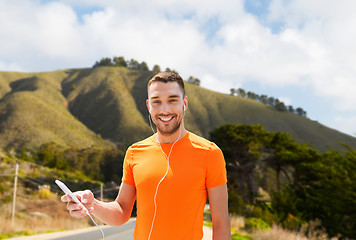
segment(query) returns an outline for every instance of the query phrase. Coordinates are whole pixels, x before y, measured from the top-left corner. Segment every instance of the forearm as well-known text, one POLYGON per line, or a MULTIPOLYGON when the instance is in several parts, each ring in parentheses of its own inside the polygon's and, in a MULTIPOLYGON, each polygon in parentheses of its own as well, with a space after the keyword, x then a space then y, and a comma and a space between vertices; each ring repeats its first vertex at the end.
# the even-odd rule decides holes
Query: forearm
POLYGON ((101 221, 108 225, 116 226, 121 225, 128 221, 131 215, 131 213, 132 209, 123 209, 117 201, 109 202, 103 202, 95 199, 94 202, 94 208, 93 215, 99 219, 101 221))
POLYGON ((210 209, 211 210, 213 229, 213 240, 230 240, 231 236, 230 221, 228 209, 228 201, 227 184, 216 187, 208 189, 210 209))
POLYGON ((230 223, 229 219, 225 219, 224 221, 214 222, 213 220, 213 240, 230 240, 231 238, 231 234, 230 223))

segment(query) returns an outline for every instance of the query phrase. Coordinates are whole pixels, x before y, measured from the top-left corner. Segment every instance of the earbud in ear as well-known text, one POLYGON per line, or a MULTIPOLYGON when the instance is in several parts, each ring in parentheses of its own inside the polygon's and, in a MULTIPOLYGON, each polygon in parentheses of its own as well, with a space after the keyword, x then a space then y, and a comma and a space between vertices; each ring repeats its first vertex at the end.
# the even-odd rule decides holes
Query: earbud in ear
POLYGON ((185 104, 184 106, 184 110, 185 112, 187 108, 185 104))

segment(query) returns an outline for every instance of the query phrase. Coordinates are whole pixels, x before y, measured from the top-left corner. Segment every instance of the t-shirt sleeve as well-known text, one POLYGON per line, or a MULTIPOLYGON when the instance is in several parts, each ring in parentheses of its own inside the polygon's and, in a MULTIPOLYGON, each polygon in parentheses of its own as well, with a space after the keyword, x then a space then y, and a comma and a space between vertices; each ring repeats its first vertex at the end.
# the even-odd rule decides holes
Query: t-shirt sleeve
POLYGON ((210 153, 208 158, 207 165, 207 171, 206 184, 207 188, 211 188, 219 186, 227 183, 227 179, 226 164, 222 151, 215 144, 214 147, 210 153))
POLYGON ((135 186, 135 183, 133 173, 133 151, 131 147, 126 151, 126 153, 123 165, 123 171, 122 182, 123 182, 130 185, 135 186))

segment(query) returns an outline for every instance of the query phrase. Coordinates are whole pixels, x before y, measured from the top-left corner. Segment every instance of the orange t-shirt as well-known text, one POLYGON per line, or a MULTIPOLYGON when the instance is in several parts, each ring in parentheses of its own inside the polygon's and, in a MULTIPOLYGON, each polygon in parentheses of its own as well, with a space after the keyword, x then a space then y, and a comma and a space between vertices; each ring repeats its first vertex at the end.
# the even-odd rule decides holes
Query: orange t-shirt
MULTIPOLYGON (((188 132, 185 136, 174 145, 169 160, 169 171, 166 177, 161 183, 159 187, 156 199, 157 205, 157 211, 153 228, 151 235, 151 240, 173 239, 182 240, 201 240, 203 236, 202 225, 203 227, 203 213, 207 198, 207 189, 226 184, 227 180, 226 175, 225 161, 221 150, 213 143, 192 133, 188 132)), ((162 152, 163 149, 167 156, 171 148, 172 144, 161 144, 162 150, 156 139, 154 135, 142 141, 134 144, 127 150, 124 162, 123 175, 122 181, 127 184, 132 185, 136 187, 137 200, 137 216, 134 234, 134 239, 139 240, 147 240, 149 235, 154 214, 154 196, 157 185, 166 172, 168 163, 166 157, 162 152)))

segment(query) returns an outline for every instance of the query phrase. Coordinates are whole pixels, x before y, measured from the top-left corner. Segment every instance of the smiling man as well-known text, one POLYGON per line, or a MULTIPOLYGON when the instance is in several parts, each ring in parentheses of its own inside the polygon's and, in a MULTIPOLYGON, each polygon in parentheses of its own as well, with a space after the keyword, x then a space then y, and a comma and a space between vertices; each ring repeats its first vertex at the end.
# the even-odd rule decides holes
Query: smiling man
MULTIPOLYGON (((141 240, 166 240, 197 240, 203 238, 203 211, 208 196, 212 216, 214 240, 231 240, 228 210, 228 198, 225 162, 221 150, 213 143, 186 130, 184 126, 184 113, 188 107, 188 99, 185 95, 184 83, 180 76, 172 72, 159 72, 148 83, 148 97, 146 104, 153 122, 156 126, 157 132, 150 137, 129 147, 125 155, 122 183, 116 200, 107 204, 94 198, 92 192, 88 190, 75 193, 78 198, 88 208, 90 212, 102 221, 110 225, 120 225, 126 222, 130 217, 135 200, 137 201, 137 218, 134 235, 134 239, 141 240)), ((63 202, 68 202, 67 207, 73 217, 86 217, 85 211, 66 195, 61 198, 63 202)))

